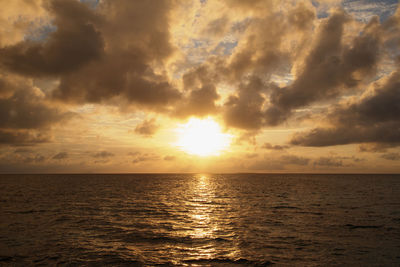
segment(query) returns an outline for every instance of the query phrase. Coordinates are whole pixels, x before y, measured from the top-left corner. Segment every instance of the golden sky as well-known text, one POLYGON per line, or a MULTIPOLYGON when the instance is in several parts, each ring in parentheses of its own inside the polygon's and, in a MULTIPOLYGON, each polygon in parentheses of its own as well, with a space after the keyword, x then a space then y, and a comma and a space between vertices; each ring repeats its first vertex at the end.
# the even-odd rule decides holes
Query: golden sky
POLYGON ((121 0, 0 0, 0 172, 85 172, 325 172, 400 173, 400 12, 396 1, 326 0, 322 1, 208 0, 151 0, 143 1, 121 0))

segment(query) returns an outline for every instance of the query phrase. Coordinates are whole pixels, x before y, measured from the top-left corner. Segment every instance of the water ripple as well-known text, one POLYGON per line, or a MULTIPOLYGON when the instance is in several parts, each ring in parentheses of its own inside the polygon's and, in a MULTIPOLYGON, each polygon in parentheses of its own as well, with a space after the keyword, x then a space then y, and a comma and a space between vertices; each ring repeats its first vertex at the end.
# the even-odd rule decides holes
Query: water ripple
POLYGON ((395 265, 399 260, 400 212, 400 177, 395 175, 272 175, 258 174, 202 175, 193 174, 170 175, 0 175, 0 266, 23 266, 39 265, 92 266, 106 265, 115 266, 268 266, 273 264, 286 266, 395 265))

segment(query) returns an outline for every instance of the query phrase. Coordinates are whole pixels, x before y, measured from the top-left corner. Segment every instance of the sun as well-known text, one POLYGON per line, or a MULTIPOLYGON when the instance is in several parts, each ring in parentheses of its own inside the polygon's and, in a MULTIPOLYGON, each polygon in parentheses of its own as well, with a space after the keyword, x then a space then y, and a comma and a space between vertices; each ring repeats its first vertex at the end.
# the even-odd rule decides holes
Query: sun
POLYGON ((230 144, 232 136, 229 134, 223 133, 219 124, 210 118, 204 119, 191 118, 187 123, 181 125, 177 128, 178 136, 178 140, 176 144, 180 149, 190 154, 201 156, 208 156, 219 155, 222 151, 227 149, 230 144))

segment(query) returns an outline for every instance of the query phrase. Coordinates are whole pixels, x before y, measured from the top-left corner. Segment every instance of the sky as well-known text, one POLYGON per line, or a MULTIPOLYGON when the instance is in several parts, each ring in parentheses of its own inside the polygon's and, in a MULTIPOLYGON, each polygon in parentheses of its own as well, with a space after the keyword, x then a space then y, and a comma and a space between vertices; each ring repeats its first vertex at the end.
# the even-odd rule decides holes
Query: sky
POLYGON ((335 0, 274 1, 256 0, 192 0, 149 0, 145 1, 115 0, 0 0, 0 173, 35 173, 224 172, 390 173, 400 173, 400 12, 397 1, 335 0))

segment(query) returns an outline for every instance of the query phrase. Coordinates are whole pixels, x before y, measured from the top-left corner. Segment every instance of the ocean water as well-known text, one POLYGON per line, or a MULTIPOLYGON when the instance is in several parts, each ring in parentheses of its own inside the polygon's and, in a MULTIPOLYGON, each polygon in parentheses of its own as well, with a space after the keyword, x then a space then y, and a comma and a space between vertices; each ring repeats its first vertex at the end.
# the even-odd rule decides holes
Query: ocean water
POLYGON ((184 266, 400 266, 400 175, 337 175, 269 174, 135 174, 131 175, 0 175, 0 266, 62 265, 71 266, 155 266, 159 265, 184 266))

